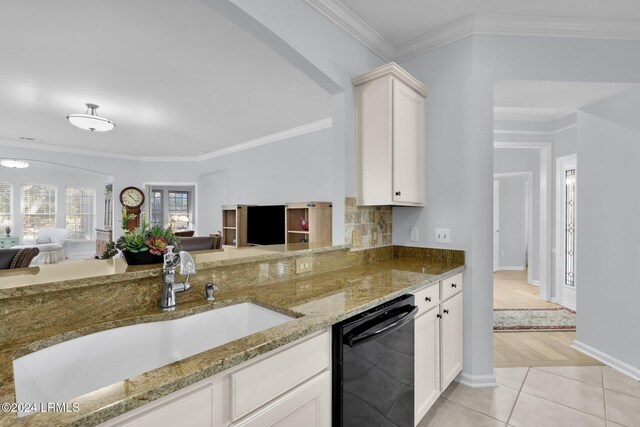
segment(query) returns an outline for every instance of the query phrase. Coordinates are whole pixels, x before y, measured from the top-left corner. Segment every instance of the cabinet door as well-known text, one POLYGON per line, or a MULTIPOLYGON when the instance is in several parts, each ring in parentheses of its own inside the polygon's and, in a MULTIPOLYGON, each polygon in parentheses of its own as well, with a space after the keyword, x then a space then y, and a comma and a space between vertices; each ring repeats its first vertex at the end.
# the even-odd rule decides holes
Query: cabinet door
POLYGON ((261 427, 265 426, 276 427, 331 427, 331 372, 325 372, 254 413, 247 418, 234 423, 231 427, 261 427))
POLYGON ((440 394, 440 339, 439 334, 440 323, 438 317, 438 308, 434 308, 429 311, 417 317, 415 323, 415 423, 418 424, 436 400, 440 394))
POLYGON ((441 328, 440 332, 441 346, 441 391, 444 391, 455 378, 462 370, 463 352, 462 330, 463 326, 462 322, 463 318, 462 307, 462 293, 458 293, 457 295, 441 304, 441 328))
POLYGON ((425 99, 403 83, 393 79, 393 86, 393 163, 393 192, 392 196, 395 203, 424 204, 424 166, 425 162, 424 145, 425 99))

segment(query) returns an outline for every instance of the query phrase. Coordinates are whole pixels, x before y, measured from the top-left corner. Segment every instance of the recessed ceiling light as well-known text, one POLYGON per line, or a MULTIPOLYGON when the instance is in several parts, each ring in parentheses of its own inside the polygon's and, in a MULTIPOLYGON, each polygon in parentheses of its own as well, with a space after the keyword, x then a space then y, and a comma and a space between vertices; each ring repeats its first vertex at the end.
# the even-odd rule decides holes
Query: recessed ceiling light
POLYGON ((99 107, 98 105, 90 103, 86 103, 87 110, 85 114, 69 114, 67 118, 71 124, 82 129, 101 132, 112 130, 115 126, 114 122, 106 118, 101 117, 97 115, 96 111, 99 107))
POLYGON ((27 162, 16 160, 4 159, 6 160, 0 160, 0 165, 4 166, 5 167, 18 169, 27 168, 29 167, 29 163, 27 162))

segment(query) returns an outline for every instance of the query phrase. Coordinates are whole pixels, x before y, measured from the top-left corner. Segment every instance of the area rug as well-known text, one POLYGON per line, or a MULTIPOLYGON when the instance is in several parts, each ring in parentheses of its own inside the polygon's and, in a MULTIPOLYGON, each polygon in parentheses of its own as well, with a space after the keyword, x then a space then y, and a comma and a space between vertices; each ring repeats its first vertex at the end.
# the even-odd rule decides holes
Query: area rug
POLYGON ((567 330, 576 330, 576 319, 575 312, 566 308, 550 308, 545 309, 494 309, 494 331, 520 331, 527 330, 544 331, 567 330))

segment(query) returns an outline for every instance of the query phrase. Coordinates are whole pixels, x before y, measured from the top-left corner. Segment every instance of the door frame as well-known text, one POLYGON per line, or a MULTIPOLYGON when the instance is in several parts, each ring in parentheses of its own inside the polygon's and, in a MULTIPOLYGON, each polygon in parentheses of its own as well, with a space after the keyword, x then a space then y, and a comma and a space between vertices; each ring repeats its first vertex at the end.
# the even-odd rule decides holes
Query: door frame
POLYGON ((493 187, 493 271, 494 273, 499 270, 500 265, 499 260, 499 253, 500 255, 499 246, 499 223, 500 225, 499 219, 500 217, 499 212, 500 190, 500 182, 494 174, 493 187))
POLYGON ((536 149, 539 151, 540 171, 540 204, 539 209, 540 215, 539 246, 539 270, 540 278, 539 295, 540 299, 547 301, 551 301, 552 291, 551 264, 552 249, 551 244, 552 237, 551 212, 552 202, 551 196, 552 166, 552 142, 504 142, 494 141, 494 149, 507 148, 536 149))
POLYGON ((525 195, 525 228, 526 250, 527 256, 526 256, 528 279, 527 277, 528 283, 532 284, 533 281, 532 276, 532 270, 530 267, 530 261, 533 250, 533 190, 532 186, 533 180, 533 171, 522 171, 524 172, 500 173, 494 173, 494 181, 507 177, 526 176, 525 195))
MULTIPOLYGON (((577 284, 578 272, 574 270, 576 286, 572 288, 564 285, 564 257, 565 249, 564 238, 565 232, 564 228, 565 216, 565 187, 564 182, 565 170, 571 168, 576 169, 576 180, 577 178, 577 153, 556 158, 556 213, 556 234, 555 245, 556 249, 555 258, 555 295, 554 302, 576 311, 576 302, 575 293, 577 293, 577 284), (571 301, 566 301, 563 297, 563 291, 566 287, 573 291, 574 295, 571 301)), ((577 257, 577 252, 573 257, 577 257)), ((578 237, 576 232, 576 241, 578 237)))

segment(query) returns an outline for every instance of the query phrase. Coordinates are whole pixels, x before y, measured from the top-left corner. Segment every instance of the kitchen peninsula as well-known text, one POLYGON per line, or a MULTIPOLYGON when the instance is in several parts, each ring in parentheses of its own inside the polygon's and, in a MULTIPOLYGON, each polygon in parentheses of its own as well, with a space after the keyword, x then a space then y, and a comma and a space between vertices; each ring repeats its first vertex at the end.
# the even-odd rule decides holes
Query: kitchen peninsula
MULTIPOLYGON (((181 318, 243 303, 251 303, 288 316, 293 319, 274 327, 227 343, 146 373, 132 377, 72 399, 79 404, 78 412, 54 413, 37 413, 18 418, 14 412, 0 415, 0 426, 27 425, 96 425, 107 421, 128 424, 126 417, 144 406, 207 379, 233 372, 246 362, 266 357, 296 341, 325 334, 333 324, 399 296, 440 284, 464 271, 464 251, 388 246, 374 249, 355 251, 342 247, 271 253, 249 257, 198 263, 198 273, 191 278, 192 290, 180 294, 178 309, 164 314, 158 307, 160 288, 160 267, 140 267, 121 274, 58 282, 38 291, 31 287, 1 289, 3 329, 0 336, 2 365, 0 394, 2 402, 15 402, 12 361, 20 357, 72 339, 119 327, 181 318), (204 286, 210 282, 217 283, 219 290, 213 303, 204 300, 204 286), (311 260, 313 272, 296 274, 296 263, 301 259, 311 260)), ((213 413, 224 425, 249 419, 256 414, 238 410, 235 414, 213 413)), ((283 370, 279 375, 286 376, 289 370, 283 370)), ((321 425, 328 425, 326 418, 321 425)))

